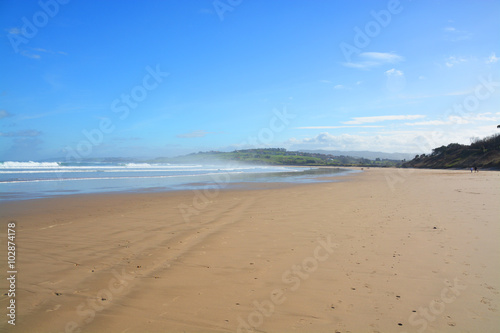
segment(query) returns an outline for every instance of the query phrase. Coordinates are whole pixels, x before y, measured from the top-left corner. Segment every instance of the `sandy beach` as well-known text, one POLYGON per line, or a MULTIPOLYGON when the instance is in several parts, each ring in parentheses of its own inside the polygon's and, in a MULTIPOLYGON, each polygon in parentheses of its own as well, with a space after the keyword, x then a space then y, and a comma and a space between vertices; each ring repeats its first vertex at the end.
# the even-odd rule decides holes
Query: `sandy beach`
POLYGON ((366 169, 361 173, 341 177, 335 182, 287 186, 283 188, 86 195, 0 203, 1 268, 2 316, 0 331, 11 332, 383 332, 498 332, 500 328, 499 304, 500 300, 500 171, 481 172, 433 170, 366 169), (16 326, 7 323, 8 290, 7 277, 7 223, 16 222, 16 326))

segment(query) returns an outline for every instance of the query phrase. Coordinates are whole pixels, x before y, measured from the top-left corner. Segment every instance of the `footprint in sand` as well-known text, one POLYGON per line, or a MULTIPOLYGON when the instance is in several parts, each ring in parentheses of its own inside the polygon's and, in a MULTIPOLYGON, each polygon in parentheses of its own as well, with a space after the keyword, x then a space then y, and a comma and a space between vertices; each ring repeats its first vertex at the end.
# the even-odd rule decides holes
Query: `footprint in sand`
POLYGON ((483 298, 479 301, 482 303, 487 305, 491 305, 491 299, 485 297, 481 297, 483 298))
POLYGON ((487 289, 491 291, 492 293, 497 294, 499 293, 494 287, 487 284, 481 284, 481 286, 483 286, 487 289))
POLYGON ((51 309, 47 309, 46 312, 48 312, 57 311, 61 306, 62 305, 58 304, 54 306, 55 307, 51 309))
POLYGON ((488 306, 488 310, 494 312, 498 311, 494 305, 492 305, 492 299, 484 297, 483 297, 480 302, 488 306))

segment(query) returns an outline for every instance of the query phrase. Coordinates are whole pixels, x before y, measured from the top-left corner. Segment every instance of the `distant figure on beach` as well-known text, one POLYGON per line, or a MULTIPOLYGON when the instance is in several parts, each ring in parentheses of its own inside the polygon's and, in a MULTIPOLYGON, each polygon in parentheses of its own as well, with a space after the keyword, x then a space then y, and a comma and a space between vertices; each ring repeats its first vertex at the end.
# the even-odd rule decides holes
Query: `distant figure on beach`
POLYGON ((474 172, 478 173, 476 172, 478 172, 477 166, 474 166, 474 172))
POLYGON ((471 173, 472 173, 474 168, 472 166, 470 169, 471 173))

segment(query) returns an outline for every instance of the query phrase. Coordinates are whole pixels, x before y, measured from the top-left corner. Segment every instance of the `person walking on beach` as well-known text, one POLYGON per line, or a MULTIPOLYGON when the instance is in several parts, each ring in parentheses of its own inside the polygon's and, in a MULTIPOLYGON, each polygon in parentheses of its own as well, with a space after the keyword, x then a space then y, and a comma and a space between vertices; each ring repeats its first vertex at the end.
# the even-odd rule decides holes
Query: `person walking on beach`
POLYGON ((477 166, 474 166, 474 172, 478 173, 476 172, 478 172, 477 166))

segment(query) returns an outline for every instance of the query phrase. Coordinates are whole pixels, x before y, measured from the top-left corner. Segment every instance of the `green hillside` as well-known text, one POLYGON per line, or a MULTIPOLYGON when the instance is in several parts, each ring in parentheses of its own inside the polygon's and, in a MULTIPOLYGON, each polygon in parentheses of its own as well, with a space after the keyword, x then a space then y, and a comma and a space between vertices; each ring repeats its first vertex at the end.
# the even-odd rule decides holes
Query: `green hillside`
POLYGON ((238 163, 265 165, 293 165, 318 166, 398 166, 401 161, 381 159, 372 160, 347 156, 335 156, 327 154, 299 152, 295 151, 288 151, 282 148, 267 148, 265 149, 256 149, 238 150, 231 152, 220 152, 216 151, 195 153, 173 158, 159 158, 149 161, 155 163, 199 163, 212 164, 228 162, 238 163))
POLYGON ((423 154, 415 156, 413 160, 403 163, 402 167, 425 168, 469 168, 475 166, 481 168, 491 168, 500 169, 500 133, 492 136, 476 141, 469 145, 463 145, 454 143, 434 149, 430 155, 423 154))

